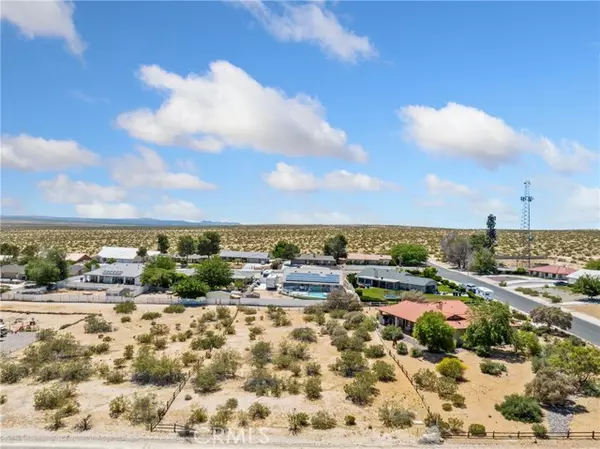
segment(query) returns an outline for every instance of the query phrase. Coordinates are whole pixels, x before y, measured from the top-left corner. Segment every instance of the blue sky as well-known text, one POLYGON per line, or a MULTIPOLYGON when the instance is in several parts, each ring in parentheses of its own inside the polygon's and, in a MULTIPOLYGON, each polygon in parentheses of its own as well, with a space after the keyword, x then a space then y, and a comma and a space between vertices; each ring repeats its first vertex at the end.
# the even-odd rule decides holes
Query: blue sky
POLYGON ((308 3, 214 2, 8 2, 2 7, 2 214, 226 220, 250 223, 396 224, 453 227, 483 227, 488 213, 496 214, 499 228, 518 228, 523 179, 533 182, 532 226, 536 228, 600 228, 599 98, 600 4, 592 2, 312 2, 308 3))

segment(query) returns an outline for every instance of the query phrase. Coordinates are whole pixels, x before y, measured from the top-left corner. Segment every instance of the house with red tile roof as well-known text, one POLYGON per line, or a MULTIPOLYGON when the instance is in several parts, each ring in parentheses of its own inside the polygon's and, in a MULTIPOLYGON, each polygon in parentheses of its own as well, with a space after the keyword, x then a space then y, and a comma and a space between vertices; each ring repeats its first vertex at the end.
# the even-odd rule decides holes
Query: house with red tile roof
POLYGON ((540 277, 546 279, 563 280, 567 280, 567 276, 577 271, 577 270, 565 266, 553 265, 545 265, 543 266, 535 267, 528 270, 532 276, 540 277))
POLYGON ((447 301, 420 303, 409 301, 404 301, 397 304, 378 308, 378 315, 379 323, 383 325, 394 325, 403 329, 406 333, 411 334, 415 323, 425 312, 432 311, 442 313, 446 319, 447 323, 455 329, 455 334, 458 339, 470 323, 470 309, 461 300, 449 300, 447 301))

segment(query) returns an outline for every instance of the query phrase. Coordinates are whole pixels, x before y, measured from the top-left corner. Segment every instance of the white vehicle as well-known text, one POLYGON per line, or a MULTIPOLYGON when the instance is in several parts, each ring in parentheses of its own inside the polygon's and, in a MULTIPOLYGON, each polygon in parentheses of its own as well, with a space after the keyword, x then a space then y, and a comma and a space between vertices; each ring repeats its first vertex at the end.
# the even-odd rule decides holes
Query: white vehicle
POLYGON ((273 290, 277 288, 277 280, 278 276, 275 274, 269 274, 266 278, 266 289, 269 290, 273 290))
POLYGON ((0 337, 4 337, 8 334, 8 330, 5 325, 4 323, 0 323, 0 337))
POLYGON ((480 296, 487 300, 493 300, 494 298, 494 291, 488 288, 479 286, 475 288, 475 294, 480 296))
POLYGON ((262 277, 266 278, 274 271, 271 269, 267 269, 262 272, 262 277))

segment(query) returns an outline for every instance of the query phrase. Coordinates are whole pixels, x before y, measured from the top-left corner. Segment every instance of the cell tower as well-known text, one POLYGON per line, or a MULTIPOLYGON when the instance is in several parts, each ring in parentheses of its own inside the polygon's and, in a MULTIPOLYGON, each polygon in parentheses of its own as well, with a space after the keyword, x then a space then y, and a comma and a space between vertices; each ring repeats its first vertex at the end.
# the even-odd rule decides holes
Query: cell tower
POLYGON ((522 249, 523 255, 520 257, 527 260, 527 266, 531 268, 531 247, 533 239, 531 232, 531 221, 530 223, 531 214, 530 205, 534 198, 530 194, 530 181, 526 180, 524 183, 524 194, 521 198, 522 206, 521 219, 522 249))

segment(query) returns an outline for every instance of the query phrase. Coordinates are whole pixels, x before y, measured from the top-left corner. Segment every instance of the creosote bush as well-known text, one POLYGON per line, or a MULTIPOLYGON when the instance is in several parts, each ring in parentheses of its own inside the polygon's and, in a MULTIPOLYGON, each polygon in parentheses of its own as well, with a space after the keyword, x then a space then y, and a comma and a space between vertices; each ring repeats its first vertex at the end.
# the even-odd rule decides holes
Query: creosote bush
POLYGON ((414 381, 419 388, 426 391, 436 391, 438 384, 438 376, 432 370, 428 369, 419 369, 413 377, 414 381))
POLYGON ((543 413, 537 400, 531 397, 518 395, 517 394, 506 395, 503 402, 495 406, 496 410, 500 412, 507 420, 529 423, 538 423, 542 421, 543 413))
POLYGON ((65 385, 56 384, 51 386, 41 388, 34 393, 34 400, 33 402, 35 410, 52 410, 65 407, 70 404, 76 404, 76 399, 77 392, 76 388, 69 384, 65 385))
POLYGON ((408 350, 407 345, 403 342, 398 342, 396 346, 396 351, 398 355, 406 355, 408 354, 408 350))
POLYGON ((178 313, 184 313, 185 311, 185 306, 181 304, 171 304, 163 309, 163 313, 171 314, 178 313))
POLYGON ((122 316, 120 320, 122 324, 123 323, 131 322, 131 317, 127 316, 123 316, 123 318, 122 316))
POLYGON ((384 382, 390 382, 396 380, 394 367, 388 363, 380 360, 377 360, 371 368, 377 380, 384 382))
POLYGON ((304 385, 304 389, 306 394, 307 399, 312 400, 316 400, 321 398, 322 390, 321 381, 320 377, 312 377, 307 379, 304 385))
POLYGON ((328 430, 336 427, 337 423, 334 417, 325 411, 317 411, 311 418, 311 424, 314 429, 321 430, 328 430))
POLYGON ((379 345, 375 344, 376 345, 369 345, 369 346, 365 348, 364 353, 366 357, 371 358, 381 358, 385 356, 385 349, 383 345, 379 345))
POLYGON ((115 305, 113 308, 114 311, 119 314, 130 314, 137 309, 137 308, 136 304, 132 301, 126 301, 115 305))
POLYGON ((265 419, 269 416, 271 412, 268 406, 260 403, 259 402, 255 402, 248 408, 248 412, 250 419, 255 420, 265 419))
POLYGON ((393 402, 387 401, 380 407, 378 412, 380 420, 385 427, 392 428, 399 428, 404 429, 412 426, 415 418, 415 413, 402 407, 402 406, 393 402))
POLYGON ((321 365, 317 362, 308 362, 305 366, 305 372, 307 376, 317 376, 321 374, 321 365))
POLYGON ((110 332, 113 330, 111 323, 107 321, 103 318, 96 315, 90 315, 85 318, 84 332, 89 333, 96 334, 110 332))
POLYGON ((310 343, 317 341, 317 334, 312 328, 308 327, 298 328, 294 329, 291 333, 292 338, 298 341, 310 343))
POLYGON ((356 424, 356 420, 355 416, 351 415, 346 415, 344 418, 344 424, 347 426, 355 426, 356 424))
POLYGON ((484 425, 476 423, 474 423, 469 426, 468 431, 471 435, 476 436, 486 436, 486 429, 484 425))
POLYGON ((502 363, 492 361, 487 359, 480 362, 480 369, 482 373, 491 375, 498 376, 507 371, 506 365, 502 363))
POLYGON ((208 422, 208 414, 206 408, 196 406, 191 409, 190 415, 187 422, 192 425, 197 424, 202 424, 208 422))
POLYGON ((304 412, 293 412, 288 414, 288 428, 292 434, 298 434, 302 429, 302 428, 306 427, 310 425, 310 419, 308 414, 304 412))
POLYGON ((141 384, 168 385, 176 383, 182 380, 184 375, 179 360, 163 356, 159 358, 150 350, 146 347, 141 347, 137 356, 133 362, 133 374, 132 378, 134 382, 141 384))
POLYGON ((148 428, 157 419, 159 406, 155 393, 150 393, 143 395, 139 395, 135 392, 128 415, 128 419, 133 425, 144 424, 148 428))
POLYGON ((157 312, 145 312, 141 317, 142 320, 146 320, 151 321, 161 317, 161 313, 157 312))

